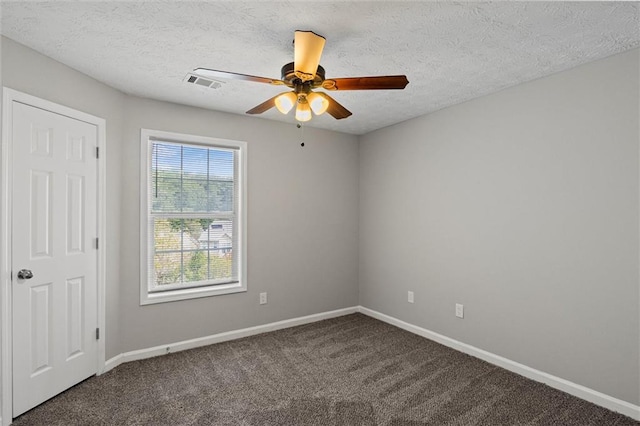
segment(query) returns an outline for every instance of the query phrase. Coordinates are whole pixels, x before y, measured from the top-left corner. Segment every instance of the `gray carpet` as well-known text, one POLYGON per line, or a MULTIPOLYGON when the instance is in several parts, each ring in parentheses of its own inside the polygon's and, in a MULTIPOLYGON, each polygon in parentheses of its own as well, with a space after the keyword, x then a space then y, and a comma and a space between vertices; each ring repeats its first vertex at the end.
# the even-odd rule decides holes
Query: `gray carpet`
POLYGON ((101 376, 91 378, 16 419, 15 425, 285 425, 394 425, 398 426, 437 425, 639 425, 635 421, 420 337, 360 314, 354 314, 311 324, 145 360, 124 364, 101 376))

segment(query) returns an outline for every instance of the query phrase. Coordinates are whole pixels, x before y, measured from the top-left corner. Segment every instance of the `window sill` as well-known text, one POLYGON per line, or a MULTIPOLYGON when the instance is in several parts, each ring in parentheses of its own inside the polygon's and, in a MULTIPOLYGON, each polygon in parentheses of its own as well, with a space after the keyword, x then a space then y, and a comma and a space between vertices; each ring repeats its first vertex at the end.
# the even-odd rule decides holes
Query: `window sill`
POLYGON ((241 285, 239 282, 234 284, 222 285, 203 287, 190 288, 151 293, 149 292, 145 292, 141 294, 140 305, 145 305, 169 302, 214 296, 228 294, 243 292, 247 291, 246 285, 241 285))

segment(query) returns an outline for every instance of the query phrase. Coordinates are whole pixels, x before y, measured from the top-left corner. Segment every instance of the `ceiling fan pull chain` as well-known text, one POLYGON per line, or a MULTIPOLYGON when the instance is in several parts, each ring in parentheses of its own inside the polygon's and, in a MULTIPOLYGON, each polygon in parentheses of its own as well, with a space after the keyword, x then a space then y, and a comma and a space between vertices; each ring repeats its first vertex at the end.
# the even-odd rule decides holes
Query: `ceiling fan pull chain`
POLYGON ((304 139, 304 127, 302 123, 298 122, 297 124, 297 128, 301 129, 300 134, 301 143, 301 147, 303 147, 305 146, 304 139))

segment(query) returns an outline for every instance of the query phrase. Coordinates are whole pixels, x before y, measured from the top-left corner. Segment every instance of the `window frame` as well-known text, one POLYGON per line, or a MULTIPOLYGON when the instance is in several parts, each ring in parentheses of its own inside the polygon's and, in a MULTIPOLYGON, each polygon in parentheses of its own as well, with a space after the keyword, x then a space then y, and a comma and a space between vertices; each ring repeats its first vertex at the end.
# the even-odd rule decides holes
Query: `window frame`
POLYGON ((141 128, 140 141, 140 248, 140 305, 144 305, 236 293, 247 292, 247 142, 231 140, 141 128), (153 247, 149 230, 150 209, 149 190, 151 175, 151 159, 152 153, 151 144, 156 141, 192 145, 199 145, 205 148, 213 148, 232 149, 237 152, 237 189, 238 195, 236 216, 238 233, 236 241, 238 248, 234 247, 234 256, 237 256, 237 267, 238 283, 215 284, 154 292, 150 291, 150 274, 148 261, 150 251, 153 247))

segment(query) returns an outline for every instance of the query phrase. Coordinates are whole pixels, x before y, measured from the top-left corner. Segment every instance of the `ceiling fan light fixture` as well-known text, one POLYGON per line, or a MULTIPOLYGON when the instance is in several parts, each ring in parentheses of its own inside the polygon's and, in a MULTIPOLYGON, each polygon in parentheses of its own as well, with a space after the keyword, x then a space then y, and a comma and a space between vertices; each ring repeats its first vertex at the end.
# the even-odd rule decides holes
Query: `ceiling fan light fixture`
POLYGON ((327 111, 329 105, 329 101, 323 96, 314 92, 312 92, 307 95, 307 99, 309 103, 310 107, 314 114, 320 115, 327 111))
POLYGON ((275 98, 275 105, 278 110, 283 114, 287 115, 295 105, 297 100, 297 95, 293 92, 285 92, 275 98))
POLYGON ((311 120, 312 116, 311 110, 309 104, 306 99, 299 99, 295 115, 296 120, 300 122, 305 122, 311 120))

